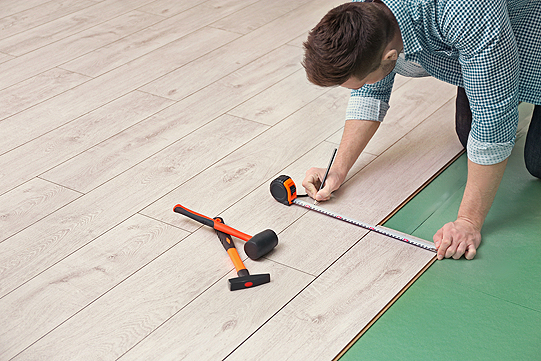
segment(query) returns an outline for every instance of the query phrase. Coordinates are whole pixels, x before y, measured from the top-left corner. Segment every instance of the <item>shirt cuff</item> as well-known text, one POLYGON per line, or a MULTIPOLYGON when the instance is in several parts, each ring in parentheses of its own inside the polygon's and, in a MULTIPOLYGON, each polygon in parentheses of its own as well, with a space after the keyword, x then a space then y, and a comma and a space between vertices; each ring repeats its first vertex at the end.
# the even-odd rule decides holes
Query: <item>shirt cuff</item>
POLYGON ((350 96, 346 112, 346 120, 356 119, 361 120, 383 121, 389 107, 388 103, 382 101, 375 98, 362 97, 356 96, 350 96))
POLYGON ((509 157, 514 146, 515 140, 503 143, 492 143, 482 142, 474 139, 470 132, 467 145, 467 150, 468 158, 474 163, 482 165, 491 165, 499 163, 503 161, 509 157))

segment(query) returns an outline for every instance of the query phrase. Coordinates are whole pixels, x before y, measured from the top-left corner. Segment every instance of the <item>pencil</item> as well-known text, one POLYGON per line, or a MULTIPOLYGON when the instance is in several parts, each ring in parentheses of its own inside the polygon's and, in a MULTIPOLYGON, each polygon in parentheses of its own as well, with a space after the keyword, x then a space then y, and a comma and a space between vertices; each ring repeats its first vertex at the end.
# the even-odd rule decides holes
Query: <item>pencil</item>
MULTIPOLYGON (((330 169, 333 163, 335 156, 337 152, 337 148, 335 148, 325 173, 321 184, 319 189, 318 192, 322 189, 323 189, 328 175, 330 169)), ((318 204, 317 203, 317 202, 314 198, 314 205, 318 204)))

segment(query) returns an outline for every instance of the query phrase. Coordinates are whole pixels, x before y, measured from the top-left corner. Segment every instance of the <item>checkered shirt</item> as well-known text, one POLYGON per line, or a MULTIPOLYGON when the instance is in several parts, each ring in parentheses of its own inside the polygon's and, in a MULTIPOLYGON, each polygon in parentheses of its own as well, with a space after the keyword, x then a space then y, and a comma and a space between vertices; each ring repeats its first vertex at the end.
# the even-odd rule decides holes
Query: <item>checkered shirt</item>
POLYGON ((398 21, 404 45, 405 59, 397 61, 395 69, 384 79, 374 84, 367 84, 360 89, 352 91, 346 114, 346 119, 383 120, 389 107, 388 103, 396 73, 407 76, 423 76, 420 66, 430 75, 443 81, 465 88, 473 115, 472 127, 468 141, 468 158, 478 164, 490 165, 501 162, 509 156, 514 145, 518 120, 518 101, 541 104, 541 0, 382 0, 390 9, 398 21))

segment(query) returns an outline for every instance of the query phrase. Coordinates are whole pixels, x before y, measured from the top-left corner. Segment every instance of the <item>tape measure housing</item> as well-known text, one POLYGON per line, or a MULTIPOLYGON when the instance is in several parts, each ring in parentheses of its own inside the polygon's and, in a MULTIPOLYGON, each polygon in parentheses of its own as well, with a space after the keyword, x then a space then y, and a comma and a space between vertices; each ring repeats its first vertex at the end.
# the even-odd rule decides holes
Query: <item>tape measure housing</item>
POLYGON ((289 176, 285 175, 281 175, 273 180, 270 185, 270 190, 272 195, 277 201, 286 205, 290 205, 294 202, 292 201, 297 197, 295 184, 289 176))

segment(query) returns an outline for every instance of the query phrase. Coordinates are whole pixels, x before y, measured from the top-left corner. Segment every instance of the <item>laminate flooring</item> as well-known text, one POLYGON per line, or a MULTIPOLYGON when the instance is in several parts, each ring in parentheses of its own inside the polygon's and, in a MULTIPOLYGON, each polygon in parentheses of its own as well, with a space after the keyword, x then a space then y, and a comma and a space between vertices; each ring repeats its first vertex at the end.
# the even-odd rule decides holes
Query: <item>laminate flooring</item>
MULTIPOLYGON (((34 0, 28 1, 0 0, 0 273, 0 360, 281 360, 332 359, 435 260, 432 253, 295 206, 287 207, 271 198, 268 183, 278 175, 289 174, 300 187, 304 172, 312 166, 325 167, 332 150, 339 143, 349 91, 342 88, 319 88, 306 81, 302 65, 302 40, 322 16, 343 1, 185 0, 34 0), (214 231, 171 211, 177 202, 208 216, 222 216, 228 224, 252 235, 268 227, 279 233, 279 246, 264 258, 254 262, 245 256, 242 241, 235 241, 250 273, 271 273, 270 284, 231 293, 226 280, 237 276, 214 231)), ((371 224, 380 223, 462 151, 453 124, 455 88, 433 78, 411 79, 397 77, 387 119, 354 167, 343 186, 324 207, 371 224)))

